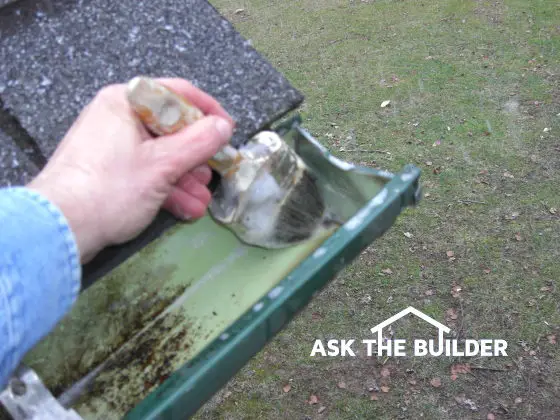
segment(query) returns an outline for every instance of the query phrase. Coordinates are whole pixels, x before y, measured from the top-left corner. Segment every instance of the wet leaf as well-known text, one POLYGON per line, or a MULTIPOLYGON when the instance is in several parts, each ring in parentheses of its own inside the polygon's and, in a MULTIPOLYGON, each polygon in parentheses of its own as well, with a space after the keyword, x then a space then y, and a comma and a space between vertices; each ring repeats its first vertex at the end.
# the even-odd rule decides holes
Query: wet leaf
POLYGON ((287 384, 283 386, 283 389, 284 393, 288 393, 291 389, 291 385, 289 384, 287 384))
POLYGON ((316 395, 312 395, 309 397, 308 404, 312 405, 316 405, 319 401, 318 397, 316 395))
POLYGON ((346 389, 347 387, 346 383, 344 381, 340 381, 337 385, 338 388, 341 389, 346 389))
POLYGON ((381 103, 381 107, 384 108, 388 106, 388 104, 389 106, 391 102, 390 100, 386 100, 381 103))
POLYGON ((547 338, 550 344, 557 344, 556 339, 556 335, 554 334, 550 335, 548 335, 547 338))
POLYGON ((383 393, 388 393, 390 389, 388 386, 381 386, 380 388, 383 393))
POLYGON ((386 268, 382 270, 382 273, 389 275, 393 274, 393 272, 390 268, 386 268))
POLYGON ((380 372, 382 377, 389 377, 390 375, 390 371, 387 367, 383 367, 380 372))
POLYGON ((434 388, 438 388, 441 387, 442 383, 440 378, 438 377, 434 377, 430 382, 430 383, 434 388))
POLYGON ((413 236, 413 234, 409 232, 405 232, 403 233, 405 237, 410 238, 414 237, 413 236))

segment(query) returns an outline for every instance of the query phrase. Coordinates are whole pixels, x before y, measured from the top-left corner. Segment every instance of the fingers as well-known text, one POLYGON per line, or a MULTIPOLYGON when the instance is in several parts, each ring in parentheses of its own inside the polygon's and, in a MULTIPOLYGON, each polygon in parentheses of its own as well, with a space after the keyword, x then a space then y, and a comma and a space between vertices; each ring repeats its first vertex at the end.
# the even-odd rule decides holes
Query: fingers
POLYGON ((225 110, 216 99, 203 91, 197 88, 189 82, 183 79, 177 78, 159 78, 155 80, 159 82, 191 101, 193 105, 197 107, 206 115, 215 115, 227 119, 230 123, 234 124, 234 120, 225 110))
MULTIPOLYGON (((189 173, 184 176, 185 177, 191 175, 195 177, 201 184, 206 185, 211 181, 212 177, 212 169, 206 164, 204 164, 194 169, 189 173)), ((184 182, 183 177, 179 180, 178 185, 180 189, 184 182)))
POLYGON ((189 186, 188 190, 184 190, 177 187, 173 187, 172 191, 165 202, 163 207, 167 209, 177 217, 183 220, 188 220, 197 219, 203 217, 211 198, 211 194, 207 188, 199 182, 195 181, 189 186))
POLYGON ((150 152, 154 154, 155 158, 163 162, 171 184, 175 184, 184 174, 205 163, 222 147, 229 141, 233 132, 233 125, 225 119, 214 116, 209 116, 201 119, 177 133, 159 138, 147 146, 151 148, 150 152))

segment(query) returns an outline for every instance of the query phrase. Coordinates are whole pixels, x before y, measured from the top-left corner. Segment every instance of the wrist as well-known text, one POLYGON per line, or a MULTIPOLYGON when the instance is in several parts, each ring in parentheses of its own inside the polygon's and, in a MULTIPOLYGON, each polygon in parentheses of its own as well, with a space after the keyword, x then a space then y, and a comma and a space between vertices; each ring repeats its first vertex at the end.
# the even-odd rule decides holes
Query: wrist
POLYGON ((28 185, 27 188, 34 190, 50 201, 53 205, 59 209, 65 218, 74 236, 79 253, 81 263, 84 264, 93 258, 103 247, 103 241, 96 222, 96 217, 94 213, 85 211, 82 194, 74 188, 60 184, 39 176, 28 185))

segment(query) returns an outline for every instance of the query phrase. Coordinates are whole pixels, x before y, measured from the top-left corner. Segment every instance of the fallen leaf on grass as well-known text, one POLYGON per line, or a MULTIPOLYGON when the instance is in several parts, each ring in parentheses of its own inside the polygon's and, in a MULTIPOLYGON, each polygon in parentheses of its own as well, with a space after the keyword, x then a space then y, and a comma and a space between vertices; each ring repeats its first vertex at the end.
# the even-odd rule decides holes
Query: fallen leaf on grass
POLYGON ((346 383, 342 381, 340 381, 337 385, 338 388, 341 389, 346 389, 347 387, 346 383))
POLYGON ((479 409, 478 408, 474 402, 470 399, 466 398, 463 396, 456 396, 455 399, 457 403, 464 406, 468 408, 472 411, 476 411, 479 409))
POLYGON ((393 272, 390 268, 386 268, 382 270, 382 273, 389 275, 393 274, 393 272))
POLYGON ((318 320, 322 318, 322 315, 321 314, 317 312, 313 312, 312 315, 312 319, 314 320, 318 320))
POLYGON ((449 308, 446 312, 446 318, 448 318, 452 320, 456 320, 458 317, 457 310, 453 308, 449 308))
POLYGON ((433 169, 433 173, 436 175, 438 175, 442 172, 442 168, 441 167, 437 167, 433 169))
POLYGON ((389 106, 391 102, 390 100, 386 100, 381 103, 381 107, 384 108, 388 106, 388 104, 389 106))
POLYGON ((318 410, 317 413, 318 411, 318 415, 319 414, 323 413, 326 409, 326 407, 325 406, 321 406, 318 410))
POLYGON ((441 379, 437 377, 431 380, 430 383, 434 388, 438 388, 442 386, 441 379))
POLYGON ((383 393, 388 393, 390 389, 388 386, 381 386, 380 388, 383 393))
POLYGON ((471 372, 471 368, 469 364, 455 364, 451 366, 451 378, 452 380, 456 380, 458 376, 458 374, 464 374, 469 373, 471 372))
POLYGON ((360 299, 360 302, 363 304, 367 304, 372 301, 372 299, 370 295, 366 295, 360 299))
POLYGON ((541 291, 546 292, 550 292, 552 290, 551 286, 543 286, 545 287, 541 287, 540 290, 541 291))
POLYGON ((291 389, 291 385, 289 384, 287 384, 283 386, 283 389, 284 393, 288 393, 291 389))
POLYGON ((404 234, 403 232, 404 236, 408 238, 412 238, 413 236, 414 235, 409 232, 404 232, 404 234))
POLYGON ((370 395, 370 400, 377 401, 378 399, 377 393, 376 395, 375 393, 370 395))
POLYGON ((234 11, 236 12, 233 13, 238 14, 243 13, 245 9, 241 8, 240 8, 234 11))
POLYGON ((490 274, 491 273, 491 269, 485 269, 483 270, 485 274, 490 274))
POLYGON ((557 214, 558 210, 555 208, 553 207, 549 209, 549 213, 553 215, 557 214))
POLYGON ((521 404, 523 400, 522 399, 521 397, 517 397, 516 399, 515 397, 514 403, 517 404, 521 404))
POLYGON ((381 376, 384 377, 389 377, 390 375, 390 370, 386 367, 385 367, 381 369, 381 376))
POLYGON ((313 405, 317 404, 319 400, 317 396, 316 395, 312 395, 309 397, 308 404, 313 405))
POLYGON ((424 294, 426 295, 424 296, 430 296, 434 295, 434 291, 432 289, 428 289, 424 294))
POLYGON ((516 233, 515 236, 516 241, 520 242, 522 239, 521 235, 519 234, 521 233, 516 233))
POLYGON ((460 297, 460 292, 462 291, 462 287, 454 283, 452 287, 451 293, 454 298, 460 297))
POLYGON ((507 171, 505 171, 503 175, 506 179, 507 178, 513 179, 514 177, 514 175, 513 175, 507 171))
POLYGON ((454 252, 452 251, 447 251, 446 253, 447 257, 451 257, 450 258, 454 256, 454 252))
POLYGON ((548 335, 547 338, 550 344, 554 344, 558 343, 556 341, 556 335, 554 334, 550 335, 548 335))
POLYGON ((430 193, 426 193, 425 192, 424 197, 429 197, 432 195, 430 193))
POLYGON ((416 385, 417 383, 417 381, 413 379, 409 379, 408 382, 410 385, 416 385))
POLYGON ((491 413, 488 413, 486 419, 489 420, 495 420, 495 415, 491 413))
POLYGON ((432 166, 432 161, 427 161, 424 163, 428 166, 432 166))

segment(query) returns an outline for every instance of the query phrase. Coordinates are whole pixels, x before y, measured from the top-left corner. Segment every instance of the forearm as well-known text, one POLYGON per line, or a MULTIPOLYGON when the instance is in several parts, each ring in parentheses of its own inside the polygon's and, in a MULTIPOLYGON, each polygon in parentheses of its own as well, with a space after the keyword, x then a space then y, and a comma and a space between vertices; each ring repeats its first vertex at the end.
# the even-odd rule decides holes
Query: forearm
POLYGON ((29 350, 50 331, 70 309, 79 292, 81 274, 80 257, 74 236, 64 215, 46 198, 29 189, 21 188, 0 189, 0 389, 4 386, 10 374, 29 350))

